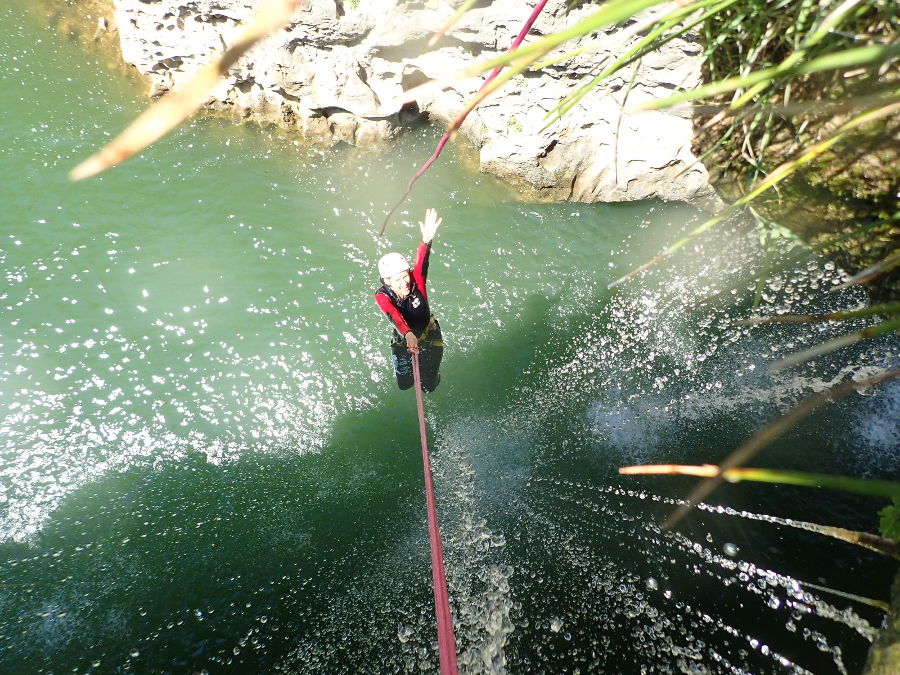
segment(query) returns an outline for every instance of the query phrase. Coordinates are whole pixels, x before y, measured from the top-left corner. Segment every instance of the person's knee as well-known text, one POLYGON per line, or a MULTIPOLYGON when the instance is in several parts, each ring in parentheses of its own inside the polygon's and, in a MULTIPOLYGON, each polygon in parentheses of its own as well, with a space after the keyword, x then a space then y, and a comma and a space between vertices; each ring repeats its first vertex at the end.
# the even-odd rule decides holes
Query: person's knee
POLYGON ((394 370, 398 378, 412 377, 412 364, 408 357, 406 358, 402 355, 394 354, 392 358, 394 370))
POLYGON ((440 383, 440 373, 438 373, 432 378, 423 379, 422 386, 423 391, 430 393, 434 391, 440 383))

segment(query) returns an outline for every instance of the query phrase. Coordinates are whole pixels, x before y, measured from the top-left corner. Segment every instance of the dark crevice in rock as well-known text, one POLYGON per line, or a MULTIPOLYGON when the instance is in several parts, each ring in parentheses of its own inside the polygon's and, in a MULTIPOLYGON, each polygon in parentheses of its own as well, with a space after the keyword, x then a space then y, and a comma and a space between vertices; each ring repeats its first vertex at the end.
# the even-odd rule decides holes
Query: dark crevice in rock
POLYGON ((554 149, 558 143, 558 139, 553 139, 538 155, 539 158, 544 158, 548 156, 554 149))
POLYGON ((249 93, 253 86, 256 82, 254 78, 246 78, 234 81, 234 87, 243 93, 249 93))
POLYGON ((398 123, 405 126, 419 126, 424 125, 427 121, 427 115, 420 110, 417 104, 413 101, 403 105, 397 115, 398 123))
POLYGON ((404 68, 401 80, 402 88, 407 91, 426 83, 431 79, 416 67, 409 66, 404 68))
POLYGON ((341 113, 350 114, 346 109, 334 106, 329 107, 321 108, 313 108, 312 111, 315 117, 331 117, 332 115, 341 113))
POLYGON ((276 89, 275 88, 275 92, 283 98, 292 102, 299 103, 303 100, 301 98, 288 92, 284 88, 280 87, 276 89))
POLYGON ((371 55, 390 61, 399 62, 406 58, 411 58, 436 49, 457 48, 470 55, 480 55, 483 50, 482 46, 445 36, 433 47, 428 46, 428 37, 409 41, 401 45, 394 45, 376 46, 372 48, 371 55))
POLYGON ((184 62, 183 57, 170 57, 160 61, 151 68, 155 72, 160 72, 180 69, 184 62))

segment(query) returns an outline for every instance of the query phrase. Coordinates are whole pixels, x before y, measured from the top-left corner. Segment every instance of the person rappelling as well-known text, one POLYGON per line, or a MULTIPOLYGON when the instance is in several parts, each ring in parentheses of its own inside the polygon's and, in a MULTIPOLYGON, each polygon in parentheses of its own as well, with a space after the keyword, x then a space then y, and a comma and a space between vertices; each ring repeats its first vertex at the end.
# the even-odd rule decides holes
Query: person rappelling
POLYGON ((443 343, 440 327, 428 304, 426 288, 426 282, 432 241, 442 219, 438 217, 435 209, 429 208, 426 212, 424 222, 419 222, 422 238, 417 250, 415 266, 411 269, 404 255, 394 252, 384 255, 378 262, 379 275, 383 285, 375 294, 375 300, 394 326, 393 338, 390 345, 393 365, 399 388, 403 390, 410 388, 414 381, 411 353, 418 351, 422 388, 426 392, 434 391, 440 381, 439 369, 443 353, 443 343))

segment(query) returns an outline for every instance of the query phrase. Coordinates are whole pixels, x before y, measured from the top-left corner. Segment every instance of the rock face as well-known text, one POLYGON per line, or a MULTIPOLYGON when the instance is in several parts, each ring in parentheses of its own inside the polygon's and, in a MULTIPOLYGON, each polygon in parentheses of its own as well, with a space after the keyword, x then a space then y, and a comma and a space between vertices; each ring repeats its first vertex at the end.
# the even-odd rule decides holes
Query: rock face
POLYGON ((872 645, 863 675, 896 675, 900 670, 900 573, 895 578, 892 588, 891 599, 891 611, 886 620, 886 625, 879 635, 878 639, 872 645))
MULTIPOLYGON (((426 42, 453 12, 449 4, 426 0, 402 3, 397 0, 305 0, 286 30, 269 38, 238 62, 214 92, 208 105, 299 131, 311 141, 330 143, 342 141, 359 146, 379 145, 422 117, 449 124, 485 79, 475 76, 402 107, 396 101, 402 91, 507 50, 533 7, 534 1, 499 0, 469 11, 433 49, 426 42)), ((700 81, 699 45, 689 37, 673 40, 664 50, 627 67, 588 94, 564 116, 544 129, 547 112, 634 41, 626 29, 610 30, 584 39, 592 47, 585 53, 542 71, 518 76, 471 113, 460 131, 479 148, 481 170, 506 178, 539 199, 614 202, 652 198, 685 201, 713 209, 720 205, 703 166, 691 153, 691 118, 670 112, 624 112, 622 107, 665 96, 678 87, 691 87, 700 81)), ((155 96, 176 88, 234 39, 239 23, 249 19, 258 3, 250 0, 114 0, 124 59, 150 79, 150 93, 155 96)), ((572 25, 598 10, 595 4, 568 10, 564 0, 550 0, 524 43, 572 25)))

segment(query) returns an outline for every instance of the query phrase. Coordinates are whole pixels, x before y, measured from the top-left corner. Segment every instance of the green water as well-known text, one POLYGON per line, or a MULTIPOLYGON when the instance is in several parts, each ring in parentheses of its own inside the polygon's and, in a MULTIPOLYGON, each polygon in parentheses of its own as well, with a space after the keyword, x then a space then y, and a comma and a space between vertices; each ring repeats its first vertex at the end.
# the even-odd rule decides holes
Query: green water
MULTIPOLYGON (((873 531, 882 502, 773 486, 726 486, 672 533, 655 524, 692 485, 685 481, 619 478, 616 467, 636 462, 716 461, 780 411, 836 380, 898 362, 897 342, 889 339, 785 373, 768 374, 766 366, 781 355, 829 337, 834 327, 734 328, 727 319, 748 313, 750 292, 694 313, 683 310, 763 264, 756 235, 714 236, 639 280, 607 291, 607 283, 677 239, 699 217, 689 207, 668 205, 529 205, 496 180, 469 171, 472 151, 461 144, 445 153, 380 240, 381 219, 436 141, 436 131, 418 131, 382 153, 311 149, 274 130, 201 117, 102 178, 73 186, 64 174, 143 108, 142 85, 112 76, 73 44, 4 7, 0 55, 2 213, 0 217, 0 548, 0 672, 371 673, 437 671, 437 657, 418 432, 412 393, 397 391, 388 362, 389 325, 374 304, 375 260, 388 249, 412 254, 424 208, 434 205, 445 219, 433 250, 429 293, 447 340, 442 385, 425 401, 461 670, 480 672, 858 672, 884 612, 836 591, 884 601, 894 567, 873 555, 798 529, 792 518, 873 531)), ((763 465, 898 478, 900 390, 895 386, 828 407, 757 459, 763 465)), ((841 276, 828 261, 814 260, 764 289, 760 313, 855 306, 861 293, 826 294, 841 276)))

